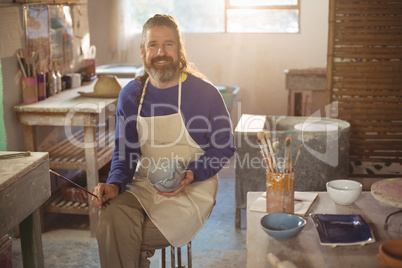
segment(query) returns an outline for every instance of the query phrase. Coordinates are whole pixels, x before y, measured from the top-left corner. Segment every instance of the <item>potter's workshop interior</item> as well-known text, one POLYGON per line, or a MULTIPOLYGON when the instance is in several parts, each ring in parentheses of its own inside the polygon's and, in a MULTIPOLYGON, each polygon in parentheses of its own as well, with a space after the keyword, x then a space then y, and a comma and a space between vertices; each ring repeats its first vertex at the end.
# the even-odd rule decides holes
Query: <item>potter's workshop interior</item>
POLYGON ((0 0, 0 268, 74 268, 138 268, 174 267, 183 268, 275 268, 402 267, 402 2, 386 0, 169 0, 0 0))

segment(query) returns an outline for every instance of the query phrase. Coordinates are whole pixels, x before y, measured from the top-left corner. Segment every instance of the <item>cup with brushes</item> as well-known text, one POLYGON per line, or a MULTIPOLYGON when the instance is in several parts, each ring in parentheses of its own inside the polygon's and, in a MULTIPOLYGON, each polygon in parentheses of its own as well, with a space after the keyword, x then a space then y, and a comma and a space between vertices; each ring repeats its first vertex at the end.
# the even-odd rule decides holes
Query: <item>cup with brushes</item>
POLYGON ((181 182, 185 175, 185 168, 184 164, 179 161, 162 161, 152 164, 148 170, 148 174, 147 179, 151 186, 158 190, 162 192, 171 192, 177 190, 181 186, 181 182))

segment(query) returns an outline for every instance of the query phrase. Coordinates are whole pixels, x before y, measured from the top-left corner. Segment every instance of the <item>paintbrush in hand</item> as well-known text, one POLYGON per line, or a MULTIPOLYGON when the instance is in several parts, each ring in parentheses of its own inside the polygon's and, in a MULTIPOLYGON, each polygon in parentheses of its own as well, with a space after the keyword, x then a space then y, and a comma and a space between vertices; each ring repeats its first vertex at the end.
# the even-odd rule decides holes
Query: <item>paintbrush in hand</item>
MULTIPOLYGON (((98 197, 92 193, 87 190, 83 187, 77 184, 71 180, 65 177, 50 169, 49 170, 50 172, 61 178, 71 184, 75 186, 89 194, 98 199, 98 197)), ((107 202, 106 200, 105 204, 109 204, 108 200, 107 202)))

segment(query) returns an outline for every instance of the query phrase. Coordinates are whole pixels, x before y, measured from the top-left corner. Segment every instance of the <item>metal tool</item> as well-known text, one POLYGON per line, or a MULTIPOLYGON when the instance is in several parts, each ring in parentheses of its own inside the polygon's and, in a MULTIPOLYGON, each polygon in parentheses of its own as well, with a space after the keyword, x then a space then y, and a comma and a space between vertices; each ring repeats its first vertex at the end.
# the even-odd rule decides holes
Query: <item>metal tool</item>
POLYGON ((23 156, 26 157, 26 156, 30 156, 31 154, 28 150, 27 152, 15 153, 10 154, 0 155, 0 159, 8 159, 10 158, 23 156))

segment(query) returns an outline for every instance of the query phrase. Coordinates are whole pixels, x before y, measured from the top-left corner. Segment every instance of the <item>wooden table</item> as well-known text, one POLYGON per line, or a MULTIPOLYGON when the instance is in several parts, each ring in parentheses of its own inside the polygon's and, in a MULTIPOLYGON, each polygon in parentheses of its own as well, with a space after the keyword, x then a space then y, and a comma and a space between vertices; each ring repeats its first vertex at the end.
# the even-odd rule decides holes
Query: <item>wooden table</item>
POLYGON ((395 209, 393 207, 384 205, 380 203, 368 192, 364 191, 356 202, 350 206, 343 206, 337 205, 331 200, 326 192, 320 192, 317 198, 310 208, 307 214, 314 213, 341 214, 359 214, 365 219, 372 229, 376 242, 360 246, 344 246, 332 247, 320 245, 317 231, 310 217, 306 215, 307 224, 300 234, 296 237, 285 240, 277 240, 267 235, 260 227, 260 220, 265 214, 249 210, 253 202, 264 192, 249 192, 247 196, 247 268, 273 267, 267 260, 266 255, 271 252, 281 260, 287 260, 291 261, 299 267, 315 267, 319 268, 328 267, 363 267, 367 268, 372 267, 379 267, 379 264, 375 257, 378 252, 379 246, 385 241, 393 239, 402 239, 402 215, 397 215, 390 220, 387 232, 383 229, 384 218, 395 209))
MULTIPOLYGON (((34 152, 31 156, 6 159, 0 159, 0 239, 4 236, 19 223, 20 229, 21 241, 21 245, 24 267, 44 267, 41 233, 40 215, 39 208, 50 196, 51 192, 49 168, 49 160, 48 153, 34 152)), ((1 155, 17 152, 0 152, 1 155)))
MULTIPOLYGON (((94 92, 95 81, 89 85, 64 91, 43 101, 31 104, 22 104, 14 107, 18 119, 20 123, 24 124, 24 134, 26 150, 31 151, 37 151, 36 131, 35 126, 59 126, 64 127, 64 132, 67 138, 49 149, 50 163, 50 168, 77 169, 81 169, 86 170, 87 188, 91 191, 99 183, 99 169, 111 160, 114 146, 114 137, 115 115, 117 103, 117 98, 95 98, 83 97, 79 95, 78 91, 89 92, 94 92), (73 132, 77 127, 81 127, 77 132, 73 132)), ((47 207, 44 211, 74 214, 89 214, 90 224, 91 236, 95 236, 95 232, 98 218, 98 210, 91 206, 82 208, 71 208, 47 207)), ((125 86, 131 79, 119 79, 122 86, 125 86)), ((89 196, 89 205, 91 196, 89 196)))

